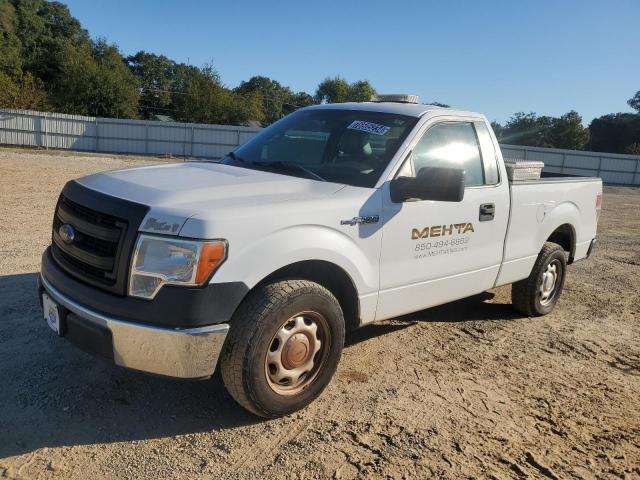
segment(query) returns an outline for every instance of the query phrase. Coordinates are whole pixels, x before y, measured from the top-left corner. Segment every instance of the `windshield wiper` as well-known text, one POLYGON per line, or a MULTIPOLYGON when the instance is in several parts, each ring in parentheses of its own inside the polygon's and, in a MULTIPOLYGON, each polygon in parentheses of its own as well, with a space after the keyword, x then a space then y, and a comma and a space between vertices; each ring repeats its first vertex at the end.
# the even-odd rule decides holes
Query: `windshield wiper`
POLYGON ((252 165, 264 168, 273 168, 276 170, 295 170, 304 173, 309 178, 321 181, 328 181, 322 177, 314 172, 303 166, 299 164, 291 162, 283 161, 279 161, 267 162, 259 161, 257 162, 252 162, 251 166, 252 165))

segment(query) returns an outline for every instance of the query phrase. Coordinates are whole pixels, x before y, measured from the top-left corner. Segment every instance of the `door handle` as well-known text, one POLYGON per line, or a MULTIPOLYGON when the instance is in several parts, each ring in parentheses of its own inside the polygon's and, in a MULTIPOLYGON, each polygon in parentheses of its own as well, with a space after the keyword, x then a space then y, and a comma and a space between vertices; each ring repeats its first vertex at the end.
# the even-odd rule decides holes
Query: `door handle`
POLYGON ((490 221, 494 219, 495 215, 495 204, 491 203, 487 203, 485 204, 481 204, 479 210, 479 221, 490 221))

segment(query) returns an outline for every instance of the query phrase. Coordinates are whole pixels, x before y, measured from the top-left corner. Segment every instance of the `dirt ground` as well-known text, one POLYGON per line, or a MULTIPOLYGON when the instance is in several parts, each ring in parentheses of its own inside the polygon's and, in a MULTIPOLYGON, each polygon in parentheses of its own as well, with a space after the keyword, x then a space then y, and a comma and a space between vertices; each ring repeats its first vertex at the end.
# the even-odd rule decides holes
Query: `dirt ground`
POLYGON ((510 287, 502 287, 472 298, 370 326, 350 334, 337 375, 320 399, 303 411, 288 418, 266 421, 252 416, 237 406, 224 390, 219 376, 205 382, 180 382, 145 376, 101 362, 54 336, 42 320, 35 292, 40 255, 50 241, 50 225, 56 197, 66 180, 93 172, 155 161, 104 155, 0 149, 0 323, 0 478, 181 478, 282 478, 293 479, 330 478, 640 478, 640 189, 606 187, 599 231, 599 247, 593 259, 571 266, 562 299, 553 313, 540 319, 523 318, 510 308, 510 287))

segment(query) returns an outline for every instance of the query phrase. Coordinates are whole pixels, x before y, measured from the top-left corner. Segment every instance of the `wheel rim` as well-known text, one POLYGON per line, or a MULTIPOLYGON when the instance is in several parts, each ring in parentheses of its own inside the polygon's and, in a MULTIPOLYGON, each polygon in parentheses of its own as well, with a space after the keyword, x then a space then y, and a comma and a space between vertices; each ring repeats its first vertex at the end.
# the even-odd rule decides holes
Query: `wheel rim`
POLYGON ((268 350, 265 356, 265 372, 268 383, 272 390, 281 395, 293 395, 300 392, 314 381, 326 360, 330 342, 328 323, 324 316, 317 312, 303 311, 284 321, 270 341, 268 350))
POLYGON ((543 271, 541 282, 539 288, 539 296, 540 304, 544 306, 549 305, 555 298, 558 289, 560 276, 562 272, 562 266, 559 260, 554 260, 548 264, 544 272, 543 271))

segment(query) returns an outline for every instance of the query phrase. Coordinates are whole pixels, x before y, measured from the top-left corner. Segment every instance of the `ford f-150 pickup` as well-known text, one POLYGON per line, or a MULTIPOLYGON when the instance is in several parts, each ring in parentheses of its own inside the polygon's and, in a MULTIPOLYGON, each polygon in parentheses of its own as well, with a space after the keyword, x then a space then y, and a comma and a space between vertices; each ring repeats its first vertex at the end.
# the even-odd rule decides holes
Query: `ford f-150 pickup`
POLYGON ((64 186, 55 209, 51 244, 43 254, 38 289, 46 321, 56 333, 81 348, 124 367, 170 377, 201 379, 210 377, 219 364, 225 386, 238 403, 260 417, 284 416, 311 403, 329 383, 340 360, 346 330, 470 296, 504 284, 512 284, 512 304, 526 317, 549 314, 560 297, 568 265, 591 255, 602 198, 601 179, 544 175, 537 180, 509 181, 499 145, 487 119, 481 114, 415 103, 407 96, 392 101, 316 105, 298 110, 265 129, 221 160, 182 162, 100 173, 70 181, 64 186))

